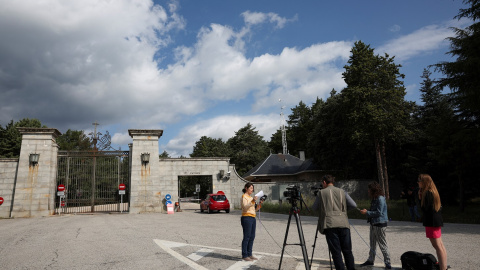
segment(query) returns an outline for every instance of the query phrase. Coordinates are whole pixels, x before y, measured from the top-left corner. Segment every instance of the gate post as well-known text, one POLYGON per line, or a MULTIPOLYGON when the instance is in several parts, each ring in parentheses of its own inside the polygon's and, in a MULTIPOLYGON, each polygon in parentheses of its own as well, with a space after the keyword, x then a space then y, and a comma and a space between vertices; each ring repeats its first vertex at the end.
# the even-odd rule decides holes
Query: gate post
POLYGON ((19 127, 18 130, 22 135, 22 139, 17 180, 15 188, 12 212, 10 217, 36 217, 54 215, 56 184, 57 160, 58 146, 55 139, 61 134, 57 129, 49 128, 29 128, 19 127), (38 160, 30 159, 32 154, 38 154, 38 160))
POLYGON ((160 179, 159 148, 158 141, 163 134, 163 130, 147 130, 129 129, 129 134, 133 140, 130 157, 131 159, 131 173, 130 196, 130 204, 129 213, 156 212, 162 212, 163 208, 162 203, 162 199, 160 179), (149 154, 149 162, 142 161, 142 154, 149 154))

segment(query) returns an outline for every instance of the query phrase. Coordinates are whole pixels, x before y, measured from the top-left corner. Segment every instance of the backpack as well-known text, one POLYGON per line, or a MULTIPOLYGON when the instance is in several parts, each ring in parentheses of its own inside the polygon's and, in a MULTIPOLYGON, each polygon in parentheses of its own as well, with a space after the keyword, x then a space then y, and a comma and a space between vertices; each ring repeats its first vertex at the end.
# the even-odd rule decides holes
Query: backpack
POLYGON ((437 260, 434 255, 427 253, 423 253, 412 251, 407 251, 401 255, 402 269, 407 270, 439 270, 439 264, 437 260))

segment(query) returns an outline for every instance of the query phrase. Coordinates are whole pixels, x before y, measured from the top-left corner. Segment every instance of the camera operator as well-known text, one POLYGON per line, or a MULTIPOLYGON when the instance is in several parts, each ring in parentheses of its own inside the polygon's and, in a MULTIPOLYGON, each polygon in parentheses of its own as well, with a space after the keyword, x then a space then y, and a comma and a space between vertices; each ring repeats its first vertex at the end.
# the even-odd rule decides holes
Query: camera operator
POLYGON ((322 177, 322 188, 319 193, 312 208, 315 210, 320 212, 319 217, 318 226, 320 233, 325 235, 330 252, 331 252, 335 267, 338 270, 344 270, 346 265, 346 269, 351 270, 355 270, 354 259, 352 249, 350 230, 347 213, 347 209, 356 208, 356 204, 345 191, 334 186, 334 177, 330 175, 326 175, 322 177), (342 253, 345 260, 345 265, 342 259, 342 253))

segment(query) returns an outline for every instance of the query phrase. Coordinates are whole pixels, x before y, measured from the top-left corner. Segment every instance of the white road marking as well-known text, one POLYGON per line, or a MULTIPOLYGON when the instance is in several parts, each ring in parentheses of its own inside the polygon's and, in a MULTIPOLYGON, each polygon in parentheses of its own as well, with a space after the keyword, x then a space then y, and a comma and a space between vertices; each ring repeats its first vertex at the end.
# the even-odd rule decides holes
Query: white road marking
POLYGON ((199 260, 210 253, 214 250, 203 248, 191 254, 186 257, 194 261, 198 261, 199 260))
MULTIPOLYGON (((192 244, 188 244, 170 241, 157 239, 153 239, 156 244, 176 258, 195 269, 202 270, 208 270, 189 259, 174 251, 171 248, 181 247, 186 246, 199 247, 203 249, 212 250, 221 250, 237 252, 239 255, 239 260, 240 260, 241 250, 228 248, 207 246, 201 245, 192 244)), ((297 265, 296 269, 305 269, 303 261, 303 256, 291 256, 288 254, 284 254, 283 258, 295 258, 302 261, 299 265, 297 265)), ((254 252, 256 257, 261 258, 260 254, 265 256, 276 257, 280 257, 282 254, 275 254, 263 252, 254 252)), ((238 267, 229 270, 244 269, 249 269, 247 268, 242 268, 243 262, 245 261, 239 261, 238 267)), ((313 263, 311 270, 319 269, 320 265, 317 263, 313 263)), ((329 260, 318 258, 314 258, 313 261, 323 261, 329 263, 329 260)), ((373 267, 372 270, 383 269, 381 268, 373 267)), ((236 264, 232 265, 231 267, 238 265, 236 264)), ((392 269, 398 269, 397 267, 392 269)), ((245 263, 250 263, 249 261, 245 263)))
POLYGON ((170 254, 182 262, 188 265, 194 269, 197 270, 208 270, 208 269, 202 266, 197 264, 189 259, 174 251, 172 249, 167 246, 163 244, 163 241, 155 239, 154 238, 154 242, 160 247, 168 253, 170 254))
MULTIPOLYGON (((248 268, 256 262, 257 261, 247 261, 241 260, 232 265, 228 268, 225 270, 245 270, 250 269, 248 268)), ((259 260, 262 256, 256 256, 259 260)))

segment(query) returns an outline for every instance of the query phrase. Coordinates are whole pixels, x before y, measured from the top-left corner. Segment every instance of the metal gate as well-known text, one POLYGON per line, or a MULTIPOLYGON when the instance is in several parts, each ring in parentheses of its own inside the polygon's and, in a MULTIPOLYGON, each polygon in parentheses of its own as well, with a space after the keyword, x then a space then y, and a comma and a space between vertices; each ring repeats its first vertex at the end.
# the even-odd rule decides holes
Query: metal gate
POLYGON ((59 151, 58 156, 57 185, 63 184, 65 187, 65 196, 61 197, 57 196, 55 202, 55 213, 115 212, 129 211, 130 179, 129 151, 59 151), (119 195, 119 184, 126 184, 125 195, 119 195))

